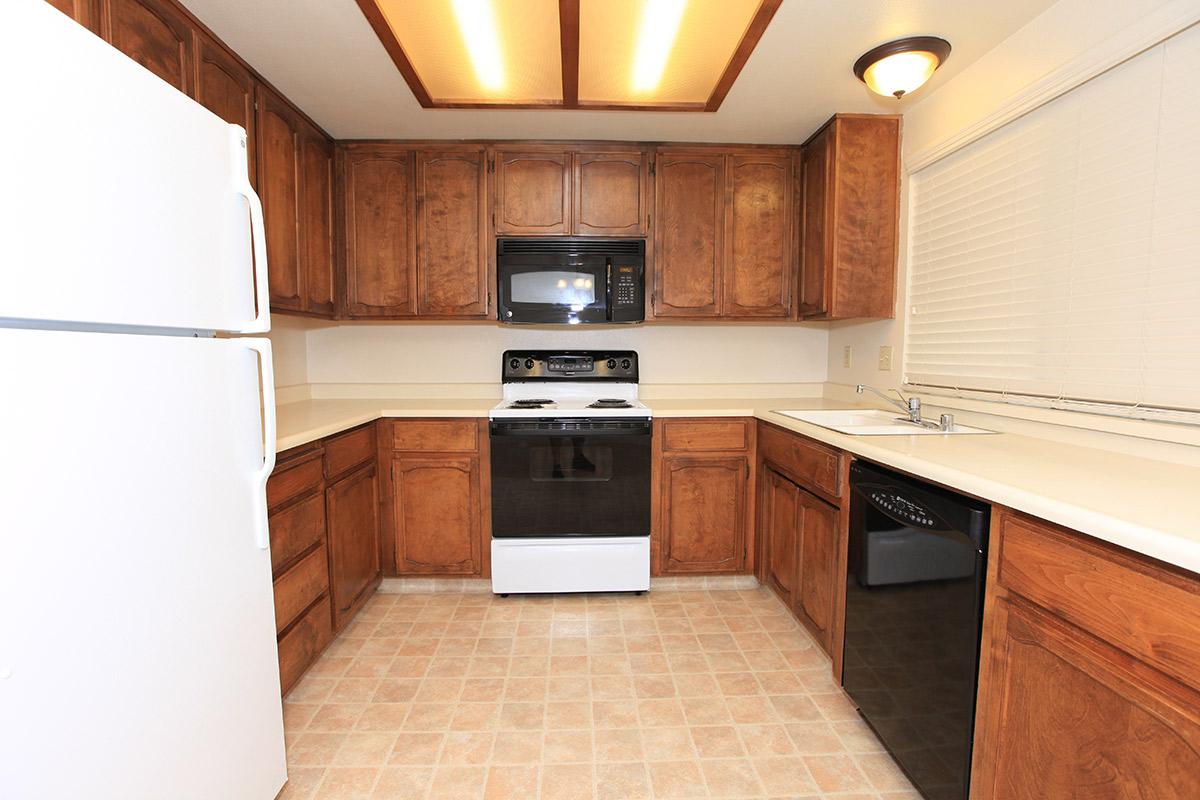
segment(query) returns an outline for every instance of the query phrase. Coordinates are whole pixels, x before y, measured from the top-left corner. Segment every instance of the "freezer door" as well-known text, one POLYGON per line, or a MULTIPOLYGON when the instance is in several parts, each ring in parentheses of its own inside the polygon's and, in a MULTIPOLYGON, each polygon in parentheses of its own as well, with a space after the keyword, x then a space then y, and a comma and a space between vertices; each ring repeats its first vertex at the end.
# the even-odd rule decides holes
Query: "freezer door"
POLYGON ((260 402, 271 380, 268 342, 257 339, 211 339, 0 329, 0 427, 0 515, 0 797, 10 800, 33 798, 220 798, 272 800, 286 779, 264 486, 274 454, 264 455, 260 402))
POLYGON ((265 241, 261 235, 261 206, 249 183, 245 131, 225 122, 41 0, 4 0, 0 5, 0 74, 6 75, 4 100, 8 123, 0 128, 0 148, 6 153, 0 202, 0 238, 5 252, 0 262, 0 318, 36 321, 54 327, 112 325, 251 332, 268 329, 265 241))

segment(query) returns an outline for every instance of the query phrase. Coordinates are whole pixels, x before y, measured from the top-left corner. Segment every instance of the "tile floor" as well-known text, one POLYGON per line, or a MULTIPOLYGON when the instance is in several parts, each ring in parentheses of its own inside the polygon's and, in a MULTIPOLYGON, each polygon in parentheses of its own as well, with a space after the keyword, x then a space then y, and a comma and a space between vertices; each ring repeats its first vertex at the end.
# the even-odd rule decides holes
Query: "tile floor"
POLYGON ((498 598, 488 594, 376 594, 287 698, 284 709, 290 779, 281 798, 418 798, 432 800, 491 798, 634 800, 640 798, 836 798, 840 800, 920 800, 914 790, 831 680, 828 659, 768 590, 656 592, 645 595, 580 595, 498 598))

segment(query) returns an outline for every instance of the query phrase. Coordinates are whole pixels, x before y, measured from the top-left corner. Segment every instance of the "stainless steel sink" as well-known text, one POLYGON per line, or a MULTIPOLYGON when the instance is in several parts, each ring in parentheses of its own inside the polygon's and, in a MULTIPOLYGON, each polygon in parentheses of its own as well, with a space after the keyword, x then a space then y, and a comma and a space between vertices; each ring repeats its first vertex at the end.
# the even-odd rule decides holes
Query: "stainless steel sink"
POLYGON ((889 411, 868 409, 845 409, 841 410, 777 410, 773 413, 799 420, 850 435, 863 436, 990 434, 994 431, 957 424, 945 431, 935 427, 925 427, 914 423, 889 411))

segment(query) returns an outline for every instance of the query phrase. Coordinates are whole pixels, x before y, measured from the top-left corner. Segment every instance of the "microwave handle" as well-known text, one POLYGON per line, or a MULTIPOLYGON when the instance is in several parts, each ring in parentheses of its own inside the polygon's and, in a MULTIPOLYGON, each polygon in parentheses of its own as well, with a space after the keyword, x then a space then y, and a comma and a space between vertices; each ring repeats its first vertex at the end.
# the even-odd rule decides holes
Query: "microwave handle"
POLYGON ((613 308, 612 283, 612 260, 610 256, 606 261, 606 319, 611 322, 613 318, 614 309, 613 308))

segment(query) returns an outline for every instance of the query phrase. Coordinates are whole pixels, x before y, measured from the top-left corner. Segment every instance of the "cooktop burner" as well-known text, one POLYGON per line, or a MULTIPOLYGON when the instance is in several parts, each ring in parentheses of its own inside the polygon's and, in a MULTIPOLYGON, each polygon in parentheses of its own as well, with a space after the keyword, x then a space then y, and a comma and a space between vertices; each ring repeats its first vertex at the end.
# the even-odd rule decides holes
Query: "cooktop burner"
POLYGON ((553 404, 553 400, 542 398, 533 398, 531 399, 521 399, 515 400, 507 407, 516 409, 527 408, 541 408, 545 406, 553 404))
POLYGON ((631 408, 632 406, 627 400, 618 398, 599 398, 588 406, 590 408, 631 408))

